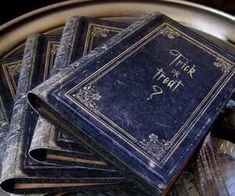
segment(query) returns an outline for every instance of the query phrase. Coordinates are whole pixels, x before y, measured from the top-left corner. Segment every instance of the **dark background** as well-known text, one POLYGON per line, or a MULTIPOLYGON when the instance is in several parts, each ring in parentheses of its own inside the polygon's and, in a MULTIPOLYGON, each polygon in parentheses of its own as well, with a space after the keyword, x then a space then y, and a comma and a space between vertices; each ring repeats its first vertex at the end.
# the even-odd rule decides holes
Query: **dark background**
POLYGON ((190 0, 188 1, 194 2, 200 4, 206 5, 213 8, 226 12, 232 15, 235 15, 235 0, 190 0))
MULTIPOLYGON (((61 2, 66 0, 16 0, 14 1, 10 0, 3 0, 1 1, 0 12, 0 24, 2 24, 21 15, 33 10, 52 4, 61 2)), ((234 15, 235 15, 235 0, 190 0, 190 1, 198 3, 209 6, 228 13, 234 15)))
POLYGON ((0 12, 0 24, 2 25, 3 23, 8 22, 8 21, 24 14, 30 11, 43 7, 48 5, 65 1, 66 0, 3 0, 1 1, 0 12))

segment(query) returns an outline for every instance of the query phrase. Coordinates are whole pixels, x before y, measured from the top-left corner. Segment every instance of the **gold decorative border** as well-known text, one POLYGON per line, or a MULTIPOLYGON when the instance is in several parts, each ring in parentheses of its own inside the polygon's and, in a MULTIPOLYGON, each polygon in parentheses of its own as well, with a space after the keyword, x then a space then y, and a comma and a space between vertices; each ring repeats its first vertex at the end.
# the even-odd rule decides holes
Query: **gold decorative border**
POLYGON ((16 73, 20 74, 21 63, 22 65, 22 60, 16 60, 16 61, 8 63, 6 63, 2 64, 2 67, 4 74, 6 78, 7 83, 13 99, 15 99, 16 92, 17 86, 17 81, 14 80, 14 77, 16 73))
POLYGON ((58 51, 59 43, 58 41, 48 41, 47 45, 45 61, 44 73, 43 77, 43 81, 47 79, 49 76, 51 68, 52 69, 56 55, 57 49, 58 51))
MULTIPOLYGON (((221 55, 184 33, 167 23, 163 23, 163 24, 156 28, 137 42, 117 56, 88 77, 82 81, 77 85, 65 93, 65 96, 90 115, 113 133, 123 140, 131 146, 151 162, 151 164, 155 164, 161 167, 161 165, 165 163, 174 152, 188 134, 193 126, 196 124, 198 118, 200 118, 216 97, 229 80, 233 75, 235 71, 233 63, 224 57, 223 58, 227 62, 232 65, 232 70, 230 70, 230 73, 222 69, 220 70, 224 72, 220 78, 209 92, 208 94, 198 106, 188 119, 171 140, 170 142, 171 146, 166 154, 163 159, 159 161, 155 159, 152 159, 152 157, 137 146, 137 140, 131 135, 109 119, 104 115, 95 110, 96 113, 77 101, 72 95, 75 90, 88 82, 90 86, 109 72, 147 43, 163 32, 159 31, 165 27, 173 29, 180 33, 181 37, 205 51, 216 58, 221 55), (187 127, 187 130, 182 135, 182 133, 187 127)), ((178 37, 180 35, 174 34, 178 37)), ((172 36, 168 37, 172 39, 172 36)))
POLYGON ((85 55, 90 51, 93 49, 93 44, 95 36, 96 37, 107 37, 107 34, 111 32, 115 32, 117 33, 121 31, 122 29, 120 28, 104 25, 92 23, 89 23, 88 26, 86 37, 83 53, 83 55, 85 55))
MULTIPOLYGON (((17 86, 17 81, 14 80, 14 77, 16 73, 20 74, 20 70, 22 62, 22 60, 17 60, 12 62, 6 63, 1 64, 7 83, 8 86, 13 99, 15 99, 16 92, 17 86)), ((59 42, 57 41, 49 41, 47 45, 45 61, 44 73, 43 80, 46 80, 48 77, 48 75, 53 65, 54 60, 56 53, 57 50, 59 46, 59 42)))

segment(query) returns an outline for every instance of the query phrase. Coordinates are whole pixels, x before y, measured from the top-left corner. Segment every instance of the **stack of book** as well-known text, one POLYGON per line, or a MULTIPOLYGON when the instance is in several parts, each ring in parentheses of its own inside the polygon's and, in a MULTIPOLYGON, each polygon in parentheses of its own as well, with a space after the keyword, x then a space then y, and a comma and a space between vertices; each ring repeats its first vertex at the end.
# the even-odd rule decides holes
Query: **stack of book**
POLYGON ((1 60, 1 77, 0 81, 1 95, 0 106, 2 170, 1 187, 4 191, 17 194, 29 194, 38 193, 45 194, 122 195, 226 195, 227 191, 217 165, 209 131, 217 117, 222 113, 231 99, 234 86, 235 57, 228 51, 164 15, 159 13, 153 13, 140 17, 133 25, 75 16, 67 20, 63 31, 55 35, 36 34, 29 37, 26 41, 24 51, 1 60))

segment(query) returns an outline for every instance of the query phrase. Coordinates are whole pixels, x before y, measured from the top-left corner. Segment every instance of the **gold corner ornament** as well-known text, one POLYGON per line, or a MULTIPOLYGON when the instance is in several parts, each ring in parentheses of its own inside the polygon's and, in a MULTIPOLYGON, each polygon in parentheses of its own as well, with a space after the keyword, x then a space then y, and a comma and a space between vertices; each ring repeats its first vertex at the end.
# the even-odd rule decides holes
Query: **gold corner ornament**
POLYGON ((9 74, 12 78, 17 75, 20 71, 21 66, 21 62, 17 62, 17 63, 12 64, 8 66, 9 74))
POLYGON ((87 85, 85 86, 76 93, 75 92, 72 96, 82 103, 87 107, 90 109, 94 109, 93 110, 97 108, 96 101, 100 100, 101 96, 98 92, 96 92, 92 86, 93 85, 87 85))
POLYGON ((162 29, 161 29, 159 33, 165 36, 166 36, 170 39, 175 39, 175 38, 180 36, 180 33, 175 30, 167 25, 167 26, 162 29))
POLYGON ((98 26, 94 26, 92 30, 92 36, 97 37, 107 37, 109 32, 110 32, 110 30, 106 28, 103 28, 98 26))
POLYGON ((158 161, 160 161, 164 155, 169 149, 171 145, 171 142, 167 140, 161 139, 159 139, 159 137, 153 133, 152 133, 146 138, 142 139, 142 140, 137 142, 137 145, 143 149, 145 151, 151 156, 158 161))
POLYGON ((229 73, 234 66, 222 57, 221 56, 217 56, 215 60, 214 65, 219 68, 221 68, 221 70, 225 73, 229 73))

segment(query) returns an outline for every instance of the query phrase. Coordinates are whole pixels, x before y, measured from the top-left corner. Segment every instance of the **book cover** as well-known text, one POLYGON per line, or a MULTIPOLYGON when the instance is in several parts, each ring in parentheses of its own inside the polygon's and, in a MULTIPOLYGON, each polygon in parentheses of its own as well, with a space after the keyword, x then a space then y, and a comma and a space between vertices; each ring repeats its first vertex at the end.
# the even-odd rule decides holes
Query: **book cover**
MULTIPOLYGON (((107 40, 122 30, 127 25, 114 22, 84 17, 78 17, 74 16, 67 20, 64 29, 52 71, 52 75, 66 67, 72 62, 86 54, 93 49, 103 42, 107 40)), ((86 164, 84 157, 94 160, 94 154, 87 149, 85 145, 80 143, 69 134, 59 128, 59 127, 52 124, 42 117, 39 117, 38 122, 35 129, 29 152, 34 159, 39 160, 43 162, 47 162, 68 165, 74 164, 75 165, 82 165, 86 164)), ((93 161, 87 161, 87 164, 91 164, 93 161)))
POLYGON ((53 63, 53 59, 60 40, 60 36, 35 35, 28 38, 26 44, 18 83, 9 131, 7 135, 6 146, 3 163, 1 181, 1 188, 6 191, 12 193, 41 193, 65 191, 81 191, 93 188, 105 190, 105 189, 118 187, 119 188, 127 184, 127 180, 118 174, 108 163, 99 168, 95 167, 73 167, 69 166, 63 167, 53 164, 42 164, 31 159, 28 154, 29 146, 32 138, 32 134, 36 124, 38 116, 31 108, 27 102, 26 97, 27 91, 41 83, 45 79, 47 78, 53 63))
POLYGON ((41 114, 65 129, 78 138, 82 138, 84 142, 105 157, 112 160, 120 169, 123 173, 135 179, 138 185, 150 193, 165 193, 179 175, 194 151, 207 133, 209 128, 221 110, 227 103, 234 87, 234 56, 216 45, 164 15, 154 13, 144 17, 113 37, 107 42, 72 64, 37 87, 28 94, 29 103, 41 114))

